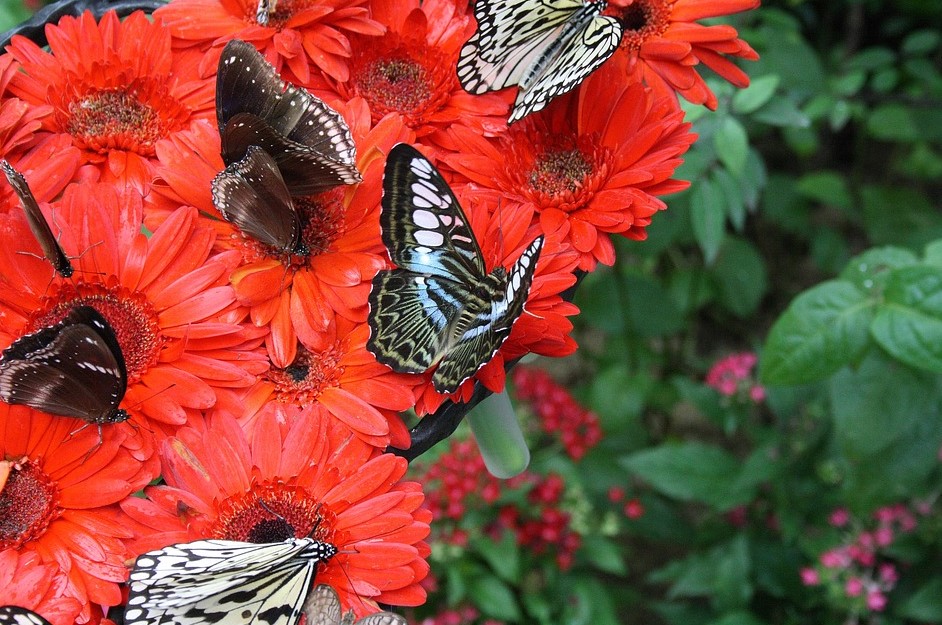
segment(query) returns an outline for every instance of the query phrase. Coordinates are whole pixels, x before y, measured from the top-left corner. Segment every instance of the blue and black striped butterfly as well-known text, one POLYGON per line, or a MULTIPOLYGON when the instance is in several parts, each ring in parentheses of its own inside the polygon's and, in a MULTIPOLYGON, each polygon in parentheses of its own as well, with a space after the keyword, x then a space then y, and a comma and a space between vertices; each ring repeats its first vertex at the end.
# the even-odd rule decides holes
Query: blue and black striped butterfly
POLYGON ((512 123, 546 106, 550 100, 573 89, 615 53, 622 39, 623 26, 615 17, 600 15, 608 4, 603 0, 587 2, 579 0, 476 0, 474 8, 478 29, 461 50, 457 68, 458 79, 466 91, 477 94, 516 85, 519 89, 508 123, 512 123))
POLYGON ((369 302, 369 324, 372 332, 366 347, 382 363, 399 372, 421 373, 438 364, 432 379, 433 387, 440 393, 453 392, 494 356, 524 309, 544 237, 535 238, 509 270, 499 266, 487 274, 483 256, 466 217, 453 193, 434 166, 414 148, 398 143, 389 153, 385 167, 381 218, 382 238, 396 269, 381 271, 373 279, 369 302))

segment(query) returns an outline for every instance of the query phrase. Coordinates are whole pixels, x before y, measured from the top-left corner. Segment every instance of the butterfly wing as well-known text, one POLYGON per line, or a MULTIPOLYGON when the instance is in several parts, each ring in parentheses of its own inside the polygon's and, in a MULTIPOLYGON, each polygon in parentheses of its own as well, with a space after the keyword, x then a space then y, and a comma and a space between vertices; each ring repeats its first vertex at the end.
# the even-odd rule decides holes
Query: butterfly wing
MULTIPOLYGON (((354 184, 361 181, 362 177, 355 165, 355 148, 344 120, 316 124, 323 136, 318 138, 318 142, 337 141, 327 145, 336 149, 324 151, 284 136, 269 125, 265 120, 248 113, 239 113, 231 118, 226 125, 223 135, 223 157, 227 160, 227 153, 244 154, 248 146, 260 146, 274 158, 290 194, 296 196, 312 195, 341 184, 354 184), (345 144, 349 138, 349 147, 345 144)), ((339 114, 331 110, 332 116, 325 112, 324 117, 331 118, 339 114)), ((310 122, 304 121, 304 127, 313 127, 310 122)))
POLYGON ((367 345, 378 361, 399 372, 410 373, 422 373, 441 359, 448 342, 449 327, 460 314, 469 293, 464 284, 432 275, 420 275, 404 268, 380 272, 374 277, 369 298, 370 310, 368 320, 371 330, 367 345))
POLYGON ((432 378, 433 385, 438 392, 445 393, 453 392, 466 380, 472 376, 485 364, 491 360, 510 333, 513 324, 522 313, 530 288, 543 242, 543 236, 536 238, 521 255, 507 274, 500 268, 492 273, 470 300, 461 318, 454 326, 455 334, 450 338, 451 343, 432 378))
POLYGON ((436 276, 453 281, 471 284, 481 281, 485 274, 485 265, 480 249, 464 213, 450 188, 432 164, 418 151, 406 144, 398 144, 390 150, 384 171, 382 208, 380 219, 383 240, 392 261, 401 268, 423 275, 436 276))
POLYGON ((281 543, 252 544, 237 541, 205 540, 171 546, 144 554, 138 558, 130 577, 130 591, 125 619, 126 625, 155 625, 165 623, 180 625, 211 623, 223 625, 243 625, 248 622, 269 625, 293 625, 300 614, 304 599, 316 574, 317 564, 333 556, 337 550, 331 545, 308 539, 295 539, 281 543))
POLYGON ((294 253, 300 244, 301 225, 287 188, 273 158, 263 148, 251 145, 243 159, 230 165, 213 179, 212 186, 213 202, 227 220, 237 226, 245 234, 281 253, 294 253))
POLYGON ((340 184, 354 184, 362 180, 355 164, 355 143, 342 115, 304 89, 286 85, 275 70, 251 44, 233 39, 225 46, 218 65, 216 100, 217 121, 221 137, 223 159, 227 165, 241 159, 250 145, 260 145, 273 156, 292 195, 310 195, 340 184))
POLYGON ((536 111, 543 109, 552 99, 573 89, 612 56, 619 47, 622 36, 622 26, 613 17, 597 15, 591 18, 570 37, 564 40, 560 48, 555 51, 544 68, 540 68, 530 84, 521 84, 508 123, 512 123, 536 111))
POLYGON ((85 305, 73 309, 61 322, 17 339, 0 355, 0 399, 8 403, 27 405, 39 410, 56 415, 80 418, 93 424, 127 420, 127 414, 117 409, 127 388, 127 373, 121 349, 114 332, 98 311, 85 305))
POLYGON ((0 606, 0 625, 50 625, 49 621, 40 615, 28 609, 17 606, 0 606))
POLYGON ((331 586, 324 584, 319 584, 312 589, 305 602, 302 610, 306 616, 306 625, 341 625, 342 617, 342 610, 338 595, 331 586))
POLYGON ((407 620, 400 615, 391 612, 384 611, 368 615, 356 621, 354 625, 407 625, 407 620))
POLYGON ((61 276, 68 278, 73 274, 73 268, 70 261, 59 244, 39 206, 23 175, 12 167, 6 160, 0 160, 0 165, 7 179, 19 198, 27 218, 30 229, 37 240, 45 256, 61 276))
POLYGON ((561 35, 569 22, 588 8, 581 0, 477 0, 474 10, 478 28, 460 52, 457 70, 459 80, 466 91, 478 94, 518 84, 525 78, 527 72, 561 35))

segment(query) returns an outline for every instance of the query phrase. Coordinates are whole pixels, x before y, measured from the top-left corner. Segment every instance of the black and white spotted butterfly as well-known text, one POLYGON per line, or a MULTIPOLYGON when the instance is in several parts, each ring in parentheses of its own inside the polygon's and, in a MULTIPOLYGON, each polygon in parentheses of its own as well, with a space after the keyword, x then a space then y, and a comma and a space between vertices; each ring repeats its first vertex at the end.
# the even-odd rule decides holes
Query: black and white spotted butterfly
POLYGON ((25 405, 50 414, 81 419, 100 428, 102 424, 124 422, 130 415, 119 407, 127 387, 127 372, 122 352, 113 329, 97 310, 89 306, 76 306, 62 321, 17 339, 0 355, 0 399, 7 403, 25 405))
POLYGON ((343 615, 340 601, 336 592, 328 585, 320 584, 313 589, 304 604, 303 611, 306 616, 306 625, 407 625, 406 619, 398 614, 383 611, 368 615, 356 621, 352 610, 343 615))
POLYGON ((600 15, 607 5, 604 0, 585 3, 581 0, 476 0, 474 8, 478 29, 461 50, 457 68, 458 78, 466 91, 477 94, 516 85, 519 89, 508 123, 512 123, 545 107, 550 100, 573 89, 615 53, 622 39, 623 27, 614 17, 600 15))
POLYGON ((9 183, 19 198, 25 213, 29 227, 39 244, 45 256, 61 276, 65 278, 71 277, 74 271, 70 261, 59 244, 39 206, 23 175, 12 167, 6 160, 0 160, 0 168, 4 173, 9 183))
POLYGON ((223 159, 227 166, 242 160, 251 145, 259 146, 273 157, 291 195, 298 196, 312 195, 335 186, 360 182, 362 178, 356 166, 355 144, 348 126, 340 114, 302 88, 286 85, 280 78, 274 68, 251 44, 233 39, 225 47, 219 61, 216 88, 216 109, 223 159))
POLYGON ((523 311, 543 241, 539 236, 527 247, 509 271, 500 265, 488 274, 483 256, 466 217, 453 193, 434 166, 414 148, 398 143, 389 153, 385 167, 381 217, 382 237, 391 259, 399 268, 379 272, 372 282, 369 317, 371 332, 366 348, 382 363, 399 372, 421 373, 438 364, 432 379, 434 388, 441 393, 453 392, 493 357, 510 332, 512 325, 523 311))
POLYGON ((49 621, 40 615, 28 609, 17 606, 0 606, 0 625, 50 625, 49 621))
POLYGON ((270 247, 275 255, 306 253, 301 238, 302 224, 277 165, 272 157, 263 148, 253 145, 248 148, 245 158, 230 165, 216 176, 212 183, 212 193, 214 204, 228 221, 236 225, 245 234, 270 247))
POLYGON ((174 545, 148 552, 138 557, 130 576, 130 589, 124 625, 248 625, 294 625, 298 619, 320 563, 328 560, 338 552, 334 545, 309 538, 292 538, 283 542, 261 544, 224 540, 202 540, 174 545))

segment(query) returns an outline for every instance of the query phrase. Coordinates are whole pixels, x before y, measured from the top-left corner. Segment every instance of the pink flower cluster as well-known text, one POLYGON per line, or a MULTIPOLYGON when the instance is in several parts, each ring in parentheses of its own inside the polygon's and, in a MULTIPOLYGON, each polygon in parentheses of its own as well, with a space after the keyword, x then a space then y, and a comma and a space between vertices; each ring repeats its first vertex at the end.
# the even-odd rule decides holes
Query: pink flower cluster
POLYGON ((840 544, 820 554, 816 565, 803 568, 800 572, 801 582, 807 586, 821 586, 828 589, 828 596, 841 598, 842 605, 852 612, 881 612, 886 608, 888 601, 887 595, 895 586, 899 578, 897 566, 888 559, 886 551, 900 535, 911 533, 918 527, 918 519, 904 503, 880 508, 874 512, 872 519, 865 523, 856 522, 847 508, 836 508, 828 517, 829 524, 836 528, 848 530, 840 544))
POLYGON ((512 378, 518 400, 530 403, 536 415, 540 418, 542 430, 552 436, 558 436, 570 457, 574 460, 579 460, 602 439, 602 432, 597 415, 580 405, 572 396, 566 388, 553 380, 547 372, 536 368, 519 366, 513 371, 512 378))
POLYGON ((744 352, 730 355, 716 362, 706 376, 706 384, 715 389, 721 394, 727 397, 734 397, 747 398, 753 403, 761 403, 765 398, 765 389, 756 382, 752 374, 757 361, 757 355, 751 352, 744 352))

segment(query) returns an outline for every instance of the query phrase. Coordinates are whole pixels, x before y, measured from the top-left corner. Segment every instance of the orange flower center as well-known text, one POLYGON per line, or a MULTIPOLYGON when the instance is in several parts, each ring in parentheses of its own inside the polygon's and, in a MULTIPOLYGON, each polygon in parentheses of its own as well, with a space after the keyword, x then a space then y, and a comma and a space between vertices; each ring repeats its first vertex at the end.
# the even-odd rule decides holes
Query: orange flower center
POLYGON ((55 483, 42 470, 36 461, 24 458, 16 462, 9 462, 10 472, 0 491, 0 550, 19 547, 23 544, 43 534, 49 524, 59 516, 58 499, 58 490, 55 483))
POLYGON ((122 287, 108 288, 101 284, 79 283, 74 285, 65 283, 52 304, 43 311, 35 314, 30 324, 33 331, 59 322, 76 306, 86 305, 95 308, 107 321, 114 331, 120 345, 127 369, 129 382, 135 382, 152 366, 156 364, 165 341, 161 333, 157 314, 150 302, 141 294, 122 287))
POLYGON ((592 170, 591 165, 578 149, 545 152, 538 156, 529 175, 529 186, 536 191, 551 196, 555 196, 564 193, 573 193, 582 187, 584 179, 592 170))
POLYGON ((399 112, 406 120, 407 124, 413 127, 426 123, 426 118, 443 107, 451 93, 456 89, 457 81, 453 70, 447 73, 446 68, 454 68, 454 61, 449 62, 437 49, 428 47, 423 41, 412 39, 406 41, 395 35, 387 35, 380 44, 369 43, 360 47, 361 54, 355 58, 351 73, 355 91, 369 102, 374 123, 390 112, 399 112))
POLYGON ((221 501, 216 520, 210 531, 216 538, 256 543, 280 542, 292 538, 310 537, 317 540, 334 544, 334 527, 336 518, 326 505, 316 500, 303 488, 278 482, 254 485, 251 491, 221 501))
POLYGON ((283 28, 291 17, 298 13, 320 3, 310 0, 268 0, 264 2, 267 6, 259 10, 259 2, 250 1, 245 3, 247 21, 279 30, 283 28), (264 23, 264 19, 258 19, 263 15, 267 15, 267 23, 264 23))
POLYGON ((266 375, 275 386, 275 396, 279 401, 304 406, 313 403, 324 389, 339 386, 344 369, 340 364, 342 353, 341 346, 336 344, 320 352, 314 353, 300 346, 294 362, 283 369, 272 367, 266 375))
POLYGON ((675 0, 635 0, 631 5, 621 8, 616 7, 607 9, 606 13, 614 16, 621 23, 624 32, 621 45, 632 50, 638 50, 646 40, 662 35, 668 28, 675 0))
POLYGON ((168 134, 164 121, 155 109, 140 98, 135 88, 125 89, 106 89, 91 91, 68 105, 68 113, 65 125, 67 132, 87 148, 102 153, 112 150, 124 150, 136 152, 145 156, 153 156, 156 142, 168 134))

